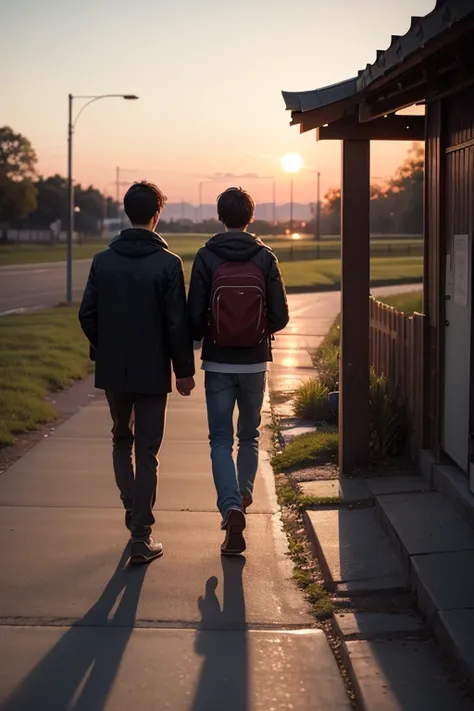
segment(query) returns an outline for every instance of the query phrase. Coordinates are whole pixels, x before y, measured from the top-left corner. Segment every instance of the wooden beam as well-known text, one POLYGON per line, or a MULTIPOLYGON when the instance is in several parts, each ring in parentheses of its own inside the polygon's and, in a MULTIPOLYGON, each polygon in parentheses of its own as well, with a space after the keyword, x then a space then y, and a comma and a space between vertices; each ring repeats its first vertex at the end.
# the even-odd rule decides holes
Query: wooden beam
POLYGON ((337 121, 341 119, 352 112, 357 111, 358 100, 358 96, 354 95, 346 99, 319 108, 304 112, 293 112, 291 125, 299 124, 301 133, 309 131, 330 123, 337 121))
POLYGON ((401 87, 398 91, 394 90, 392 94, 382 98, 363 101, 359 105, 359 120, 362 122, 371 121, 391 113, 411 106, 421 101, 426 98, 427 90, 427 85, 424 81, 405 90, 401 87))
POLYGON ((393 114, 384 118, 380 118, 367 123, 360 123, 356 115, 335 122, 326 126, 321 127, 316 130, 316 140, 372 140, 395 141, 401 140, 416 141, 424 141, 425 131, 424 115, 408 116, 401 116, 393 114))
POLYGON ((366 140, 344 140, 342 150, 342 195, 341 206, 342 228, 342 266, 341 335, 339 402, 339 465, 342 476, 352 471, 367 464, 369 460, 369 315, 370 269, 369 211, 370 207, 370 142, 366 140))
POLYGON ((359 118, 361 122, 370 121, 395 111, 412 105, 422 100, 432 101, 441 96, 446 96, 471 84, 474 71, 474 61, 471 45, 467 50, 465 43, 459 46, 451 48, 449 53, 424 66, 417 72, 409 77, 393 82, 378 93, 373 93, 370 85, 367 91, 367 97, 359 106, 359 118))

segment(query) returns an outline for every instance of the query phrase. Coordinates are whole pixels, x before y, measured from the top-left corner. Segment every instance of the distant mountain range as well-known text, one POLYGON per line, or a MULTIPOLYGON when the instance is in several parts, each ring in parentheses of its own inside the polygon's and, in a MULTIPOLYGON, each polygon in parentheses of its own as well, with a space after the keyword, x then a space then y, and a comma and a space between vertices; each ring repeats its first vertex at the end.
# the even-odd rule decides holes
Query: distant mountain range
MULTIPOLYGON (((200 207, 186 202, 182 203, 168 203, 163 214, 163 219, 167 221, 185 219, 196 221, 200 221, 200 207)), ((257 205, 256 212, 256 219, 260 219, 272 222, 274 218, 273 203, 262 203, 257 205)), ((293 208, 293 216, 295 220, 307 220, 311 219, 311 208, 309 204, 294 203, 293 208)), ((275 217, 277 221, 282 221, 290 219, 290 203, 275 206, 275 217)), ((215 204, 203 204, 202 209, 202 219, 211 219, 216 218, 216 208, 215 204)))

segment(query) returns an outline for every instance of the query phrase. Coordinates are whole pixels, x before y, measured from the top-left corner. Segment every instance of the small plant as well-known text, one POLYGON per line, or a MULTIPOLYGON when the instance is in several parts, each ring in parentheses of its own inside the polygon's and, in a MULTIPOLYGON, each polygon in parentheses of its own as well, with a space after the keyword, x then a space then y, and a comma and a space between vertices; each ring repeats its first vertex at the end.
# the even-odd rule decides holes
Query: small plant
POLYGON ((402 453, 405 445, 407 429, 405 410, 397 395, 389 390, 387 380, 384 376, 377 376, 374 367, 370 370, 370 444, 373 458, 383 458, 392 457, 402 453))
POLYGON ((321 384, 327 388, 329 392, 338 390, 339 378, 340 333, 340 316, 338 316, 328 333, 318 348, 312 354, 312 358, 313 364, 317 371, 321 384))
POLYGON ((296 437, 286 445, 285 449, 281 453, 275 454, 272 460, 272 465, 277 472, 286 472, 291 471, 308 466, 314 466, 336 460, 338 449, 338 433, 334 431, 322 430, 312 433, 306 434, 296 437))
POLYGON ((296 391, 293 401, 293 407, 295 415, 299 417, 312 419, 317 422, 327 422, 332 419, 332 414, 329 402, 329 391, 327 387, 320 382, 318 378, 314 377, 302 383, 296 391))

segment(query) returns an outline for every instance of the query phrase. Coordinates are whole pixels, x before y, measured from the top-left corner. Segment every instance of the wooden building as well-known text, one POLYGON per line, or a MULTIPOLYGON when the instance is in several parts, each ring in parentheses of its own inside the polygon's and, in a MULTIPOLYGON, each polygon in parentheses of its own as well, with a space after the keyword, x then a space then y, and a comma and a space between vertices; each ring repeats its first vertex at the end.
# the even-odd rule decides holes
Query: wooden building
POLYGON ((424 312, 423 357, 424 369, 421 450, 430 450, 437 460, 447 457, 469 478, 474 492, 474 402, 474 338, 472 297, 474 206, 474 0, 438 0, 433 11, 424 17, 413 17, 410 28, 404 36, 394 36, 388 49, 377 53, 376 61, 348 80, 332 86, 300 93, 283 92, 286 108, 292 112, 292 125, 299 125, 301 132, 316 130, 316 140, 342 140, 342 303, 340 390, 340 466, 344 474, 367 462, 369 449, 369 219, 370 186, 369 181, 370 145, 371 140, 403 140, 426 141, 424 219, 424 312), (425 104, 425 115, 408 115, 396 113, 408 107, 425 104))

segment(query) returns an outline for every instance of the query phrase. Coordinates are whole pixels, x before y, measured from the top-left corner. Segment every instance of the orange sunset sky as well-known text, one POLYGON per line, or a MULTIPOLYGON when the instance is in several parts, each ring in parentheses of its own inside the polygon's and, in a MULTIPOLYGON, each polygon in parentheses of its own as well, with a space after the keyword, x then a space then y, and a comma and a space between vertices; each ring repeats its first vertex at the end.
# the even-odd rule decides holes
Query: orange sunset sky
MULTIPOLYGON (((0 121, 25 134, 32 142, 39 157, 39 171, 44 175, 66 171, 67 94, 135 93, 141 98, 137 103, 108 98, 87 108, 77 125, 74 148, 74 178, 114 195, 115 167, 121 166, 124 180, 151 179, 163 188, 171 201, 198 202, 198 182, 217 173, 256 174, 259 178, 228 178, 227 183, 240 184, 251 190, 259 201, 271 201, 273 176, 276 181, 278 203, 288 200, 288 177, 282 173, 278 158, 288 152, 300 152, 306 167, 295 179, 295 201, 308 202, 315 200, 314 168, 321 171, 322 192, 340 183, 340 147, 338 143, 316 143, 314 132, 301 136, 296 128, 290 129, 280 90, 308 90, 346 79, 375 59, 376 50, 388 47, 392 34, 403 34, 409 28, 411 15, 423 15, 433 9, 435 0, 360 0, 356 3, 349 0, 179 0, 0 0, 2 91, 0 121)), ((407 144, 377 143, 372 150, 372 176, 388 177, 404 159, 407 144)), ((226 184, 212 181, 203 187, 203 202, 210 202, 226 184)))

